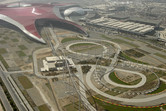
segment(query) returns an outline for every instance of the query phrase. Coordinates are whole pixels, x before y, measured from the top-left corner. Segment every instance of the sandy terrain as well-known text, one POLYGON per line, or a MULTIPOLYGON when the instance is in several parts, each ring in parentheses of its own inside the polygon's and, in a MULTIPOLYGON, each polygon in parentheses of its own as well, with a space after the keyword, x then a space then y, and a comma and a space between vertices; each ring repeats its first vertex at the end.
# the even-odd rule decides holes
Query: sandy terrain
POLYGON ((126 83, 134 81, 140 78, 140 76, 130 73, 128 73, 119 71, 115 73, 117 74, 117 76, 122 80, 128 82, 126 83))
POLYGON ((0 105, 0 111, 4 111, 1 104, 0 105))
POLYGON ((32 82, 36 83, 35 84, 35 86, 38 86, 36 87, 40 89, 40 93, 42 93, 41 97, 42 95, 42 98, 47 105, 48 103, 50 107, 51 106, 52 111, 56 111, 56 105, 54 101, 54 97, 53 96, 50 88, 46 85, 47 81, 47 80, 42 79, 38 79, 34 77, 35 78, 31 78, 32 82))
POLYGON ((39 91, 35 88, 31 88, 27 90, 27 91, 29 95, 37 106, 39 106, 45 104, 45 103, 42 98, 40 94, 39 95, 39 91))

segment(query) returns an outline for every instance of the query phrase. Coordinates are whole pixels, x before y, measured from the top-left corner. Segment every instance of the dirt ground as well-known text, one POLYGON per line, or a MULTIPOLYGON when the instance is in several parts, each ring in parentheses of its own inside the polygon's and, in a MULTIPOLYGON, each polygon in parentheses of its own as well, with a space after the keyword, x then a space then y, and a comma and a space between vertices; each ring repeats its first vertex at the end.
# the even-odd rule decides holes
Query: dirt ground
POLYGON ((47 80, 43 79, 38 79, 35 77, 30 79, 33 81, 31 82, 35 83, 35 85, 41 90, 39 91, 43 94, 42 95, 41 94, 42 98, 47 105, 48 103, 50 107, 51 105, 51 110, 52 108, 55 109, 56 109, 56 105, 54 101, 54 98, 51 91, 50 87, 45 84, 47 84, 47 80))
POLYGON ((0 111, 4 111, 1 104, 0 105, 0 111))
POLYGON ((140 78, 140 76, 133 74, 119 71, 116 72, 116 73, 118 77, 122 80, 127 82, 131 82, 136 80, 140 78))
POLYGON ((32 89, 28 89, 27 91, 29 95, 32 99, 36 105, 37 106, 39 106, 45 104, 45 103, 42 98, 39 92, 36 88, 30 88, 32 89))

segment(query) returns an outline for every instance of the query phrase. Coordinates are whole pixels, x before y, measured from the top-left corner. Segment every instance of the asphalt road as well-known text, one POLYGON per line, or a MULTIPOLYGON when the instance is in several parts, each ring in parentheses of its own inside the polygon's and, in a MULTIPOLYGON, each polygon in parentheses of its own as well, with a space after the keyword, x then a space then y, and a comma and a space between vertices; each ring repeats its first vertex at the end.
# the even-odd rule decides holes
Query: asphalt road
POLYGON ((116 70, 119 71, 130 73, 137 75, 141 77, 141 80, 138 84, 134 85, 124 85, 116 83, 109 78, 110 73, 108 73, 104 75, 104 80, 105 78, 106 82, 112 85, 124 88, 137 88, 143 86, 146 82, 146 76, 138 72, 125 70, 119 69, 115 69, 116 72, 116 70))
POLYGON ((166 93, 164 93, 157 95, 152 96, 144 98, 140 98, 136 99, 135 97, 135 99, 131 99, 119 97, 110 95, 102 91, 95 87, 91 80, 92 74, 93 74, 93 70, 91 70, 91 74, 90 72, 86 77, 86 81, 88 85, 92 90, 101 95, 107 98, 119 101, 130 103, 144 103, 158 100, 163 98, 166 97, 166 93))
POLYGON ((80 87, 79 87, 81 95, 80 96, 85 105, 89 107, 87 108, 91 111, 96 111, 96 110, 89 102, 86 95, 86 90, 85 92, 86 89, 84 83, 85 85, 84 81, 82 69, 80 65, 77 65, 76 67, 78 71, 79 83, 80 87))
POLYGON ((20 111, 26 111, 26 108, 21 104, 23 104, 19 98, 16 94, 16 93, 13 88, 10 84, 6 76, 5 75, 5 74, 1 69, 0 67, 0 76, 2 79, 6 87, 12 98, 19 110, 20 111))
POLYGON ((0 98, 4 107, 6 111, 13 111, 13 110, 4 92, 1 86, 0 87, 0 98))
POLYGON ((93 55, 81 53, 73 51, 70 49, 71 46, 76 44, 85 43, 89 43, 97 45, 103 47, 104 51, 103 49, 103 54, 107 53, 108 50, 106 46, 105 48, 105 46, 98 43, 92 42, 83 41, 81 42, 77 42, 69 44, 66 48, 66 50, 70 52, 71 53, 83 56, 90 56, 94 57, 101 56, 101 54, 99 55, 93 55))

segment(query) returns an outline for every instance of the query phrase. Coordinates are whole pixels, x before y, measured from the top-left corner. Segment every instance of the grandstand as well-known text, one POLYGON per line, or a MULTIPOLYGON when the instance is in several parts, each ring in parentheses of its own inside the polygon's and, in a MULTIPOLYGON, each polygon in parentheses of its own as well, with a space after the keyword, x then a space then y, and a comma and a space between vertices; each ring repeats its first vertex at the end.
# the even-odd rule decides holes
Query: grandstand
POLYGON ((104 27, 114 29, 119 31, 123 31, 135 34, 143 35, 152 31, 155 29, 155 26, 145 24, 141 23, 132 22, 126 21, 122 21, 114 19, 108 18, 101 18, 93 20, 92 20, 86 23, 89 25, 92 25, 100 27, 104 27))

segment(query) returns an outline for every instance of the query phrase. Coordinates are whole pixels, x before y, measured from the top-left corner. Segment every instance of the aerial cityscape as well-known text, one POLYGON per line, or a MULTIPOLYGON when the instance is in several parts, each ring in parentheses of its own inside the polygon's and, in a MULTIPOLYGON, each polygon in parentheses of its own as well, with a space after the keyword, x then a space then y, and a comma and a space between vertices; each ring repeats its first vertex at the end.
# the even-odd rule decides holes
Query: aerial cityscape
POLYGON ((91 1, 85 0, 0 0, 0 111, 166 111, 166 0, 95 0, 91 1))

